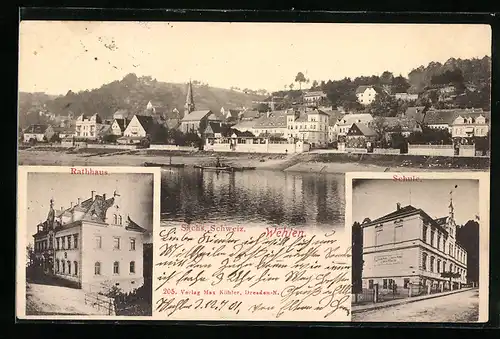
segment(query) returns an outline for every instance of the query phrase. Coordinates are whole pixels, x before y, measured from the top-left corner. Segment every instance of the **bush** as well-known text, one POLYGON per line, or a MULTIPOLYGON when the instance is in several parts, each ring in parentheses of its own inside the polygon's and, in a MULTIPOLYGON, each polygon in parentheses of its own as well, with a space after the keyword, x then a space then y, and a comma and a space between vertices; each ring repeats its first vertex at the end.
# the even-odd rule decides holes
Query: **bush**
POLYGON ((116 315, 133 316, 147 316, 151 315, 152 297, 152 280, 146 279, 143 286, 125 294, 120 288, 113 286, 110 289, 105 295, 108 297, 113 298, 115 302, 116 315))

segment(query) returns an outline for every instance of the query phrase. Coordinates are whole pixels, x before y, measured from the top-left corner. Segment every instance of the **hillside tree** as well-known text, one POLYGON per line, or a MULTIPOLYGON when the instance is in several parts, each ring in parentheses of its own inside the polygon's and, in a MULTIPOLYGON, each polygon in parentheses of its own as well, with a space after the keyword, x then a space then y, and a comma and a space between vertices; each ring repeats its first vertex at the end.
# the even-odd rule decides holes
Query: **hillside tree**
POLYGON ((306 83, 308 81, 302 72, 298 72, 295 78, 295 83, 296 81, 299 85, 299 89, 301 90, 302 83, 306 83))

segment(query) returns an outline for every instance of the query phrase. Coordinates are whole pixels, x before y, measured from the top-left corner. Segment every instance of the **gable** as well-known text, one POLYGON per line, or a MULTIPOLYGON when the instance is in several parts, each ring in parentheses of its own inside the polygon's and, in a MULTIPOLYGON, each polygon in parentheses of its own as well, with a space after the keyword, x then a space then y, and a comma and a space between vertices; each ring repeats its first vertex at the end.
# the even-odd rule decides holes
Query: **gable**
POLYGON ((146 131, 138 119, 137 116, 134 116, 130 123, 128 125, 125 131, 125 133, 131 133, 134 131, 136 131, 145 134, 146 132, 146 131))

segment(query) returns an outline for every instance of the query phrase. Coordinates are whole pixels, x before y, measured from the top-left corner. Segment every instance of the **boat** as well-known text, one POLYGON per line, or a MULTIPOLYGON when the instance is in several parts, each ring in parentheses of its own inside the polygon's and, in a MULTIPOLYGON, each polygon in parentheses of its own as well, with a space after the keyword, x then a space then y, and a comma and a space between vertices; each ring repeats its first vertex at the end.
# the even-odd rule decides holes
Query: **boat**
POLYGON ((185 164, 164 164, 160 163, 144 162, 143 166, 144 165, 146 167, 168 167, 181 168, 185 167, 185 164))
POLYGON ((257 168, 255 167, 242 167, 222 166, 208 166, 194 165, 194 168, 198 168, 203 170, 218 171, 232 172, 237 171, 251 170, 255 170, 257 168))

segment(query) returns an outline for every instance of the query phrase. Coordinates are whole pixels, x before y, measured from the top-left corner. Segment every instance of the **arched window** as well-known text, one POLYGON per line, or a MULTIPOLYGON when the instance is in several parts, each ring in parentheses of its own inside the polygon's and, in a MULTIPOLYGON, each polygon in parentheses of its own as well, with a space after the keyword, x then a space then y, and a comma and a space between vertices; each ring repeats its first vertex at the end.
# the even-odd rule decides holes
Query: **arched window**
POLYGON ((65 261, 62 260, 61 262, 62 264, 62 273, 65 274, 65 261))
POLYGON ((118 224, 121 225, 122 225, 122 217, 120 214, 118 217, 118 224))
POLYGON ((113 264, 113 273, 115 274, 119 274, 119 262, 117 261, 116 260, 113 264))
POLYGON ((68 267, 68 274, 71 274, 71 261, 67 261, 68 267))
POLYGON ((135 261, 131 261, 130 264, 130 273, 135 273, 135 261))
POLYGON ((113 218, 114 221, 115 226, 117 223, 117 216, 118 215, 114 214, 114 220, 113 218))
POLYGON ((100 262, 95 262, 94 269, 94 274, 97 275, 101 275, 101 266, 100 262))
POLYGON ((78 262, 76 261, 74 261, 74 275, 77 276, 78 276, 78 262))

